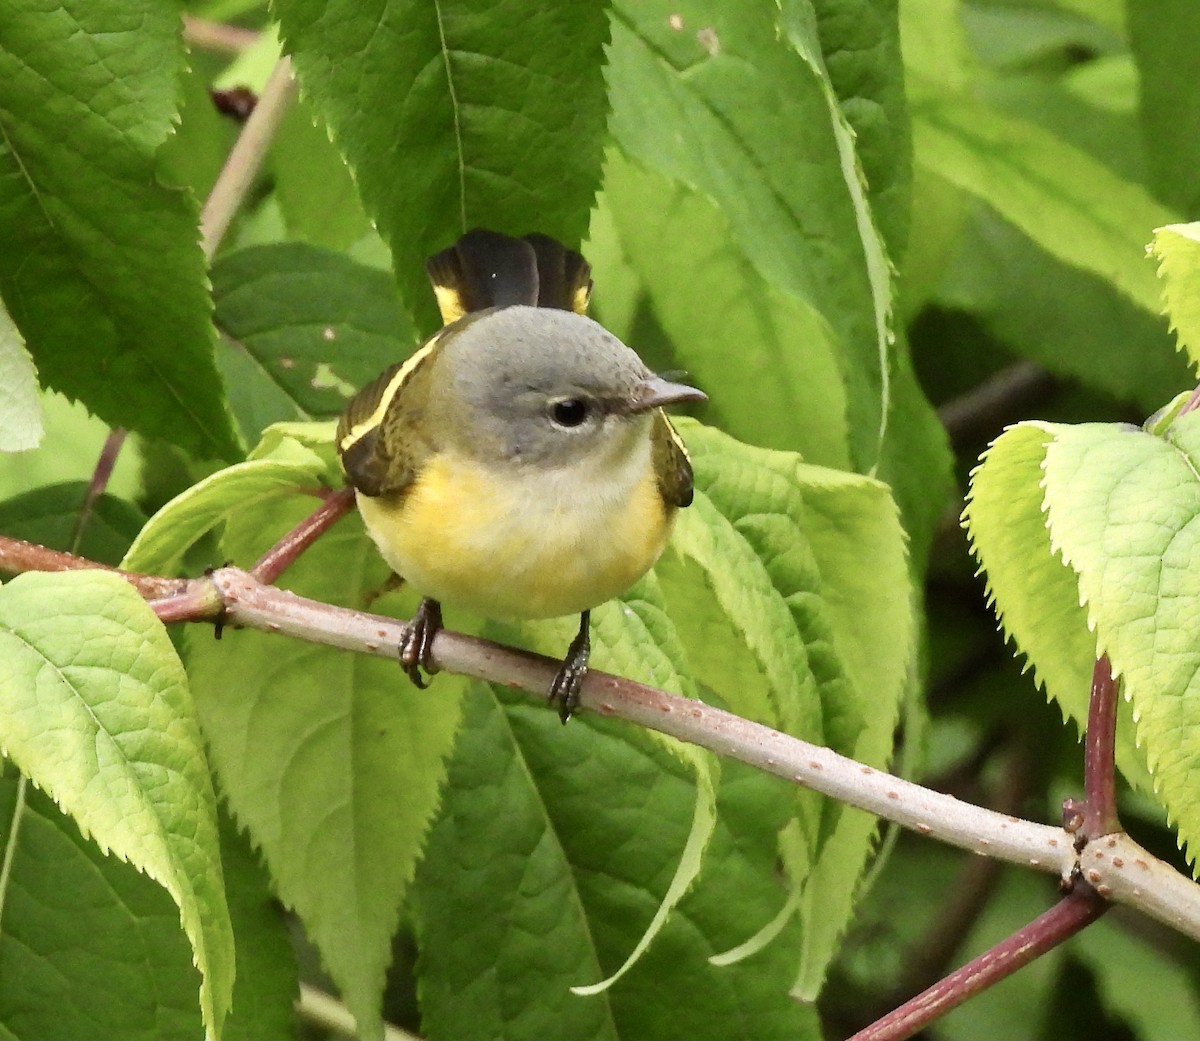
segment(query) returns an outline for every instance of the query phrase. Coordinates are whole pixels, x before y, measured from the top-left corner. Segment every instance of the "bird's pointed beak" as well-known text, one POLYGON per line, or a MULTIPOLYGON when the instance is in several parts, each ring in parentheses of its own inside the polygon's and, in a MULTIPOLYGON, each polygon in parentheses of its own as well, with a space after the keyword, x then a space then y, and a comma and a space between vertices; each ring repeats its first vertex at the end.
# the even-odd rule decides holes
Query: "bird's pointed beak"
POLYGON ((705 401, 708 397, 698 389, 682 384, 670 382, 655 375, 640 383, 631 396, 630 403, 630 412, 642 412, 657 407, 690 401, 705 401))

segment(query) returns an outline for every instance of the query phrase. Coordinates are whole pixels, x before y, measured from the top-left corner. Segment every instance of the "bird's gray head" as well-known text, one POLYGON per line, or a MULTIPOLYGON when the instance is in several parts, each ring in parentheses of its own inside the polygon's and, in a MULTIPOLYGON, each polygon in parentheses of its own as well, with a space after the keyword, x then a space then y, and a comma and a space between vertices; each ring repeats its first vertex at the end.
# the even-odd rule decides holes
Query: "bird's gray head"
POLYGON ((698 391, 655 377, 633 350, 587 316, 557 309, 513 306, 471 315, 445 333, 431 372, 430 406, 440 414, 442 429, 455 431, 459 449, 477 457, 551 467, 570 465, 584 458, 601 465, 606 457, 626 452, 646 430, 654 406, 704 398, 698 391))

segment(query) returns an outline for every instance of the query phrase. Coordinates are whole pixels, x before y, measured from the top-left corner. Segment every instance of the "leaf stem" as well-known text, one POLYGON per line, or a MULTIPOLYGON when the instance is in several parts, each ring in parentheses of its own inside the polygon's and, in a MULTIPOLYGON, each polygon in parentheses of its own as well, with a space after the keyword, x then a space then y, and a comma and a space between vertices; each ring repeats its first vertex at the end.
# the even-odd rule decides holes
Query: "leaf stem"
POLYGON ((1200 384, 1192 392, 1188 399, 1180 409, 1178 415, 1182 416, 1196 409, 1200 404, 1200 384))
POLYGON ((27 778, 23 773, 18 775, 12 816, 10 821, 2 859, 0 863, 0 921, 2 921, 10 886, 12 866, 18 846, 22 822, 27 800, 27 778))
POLYGON ((88 521, 95 503, 105 490, 115 467, 116 461, 126 436, 125 428, 117 427, 109 431, 94 469, 76 524, 70 548, 70 553, 77 553, 88 521))
POLYGON ((295 95, 295 86, 290 58, 285 56, 277 63, 230 153, 201 212, 200 223, 202 246, 206 259, 212 260, 237 210, 244 200, 283 118, 295 95))
POLYGON ((165 598, 182 593, 188 589, 191 580, 148 575, 125 571, 100 564, 92 560, 7 536, 0 535, 0 573, 15 574, 31 571, 57 571, 87 569, 99 569, 119 574, 127 580, 147 599, 165 598))
POLYGON ((197 48, 221 53, 238 54, 254 45, 261 35, 260 31, 222 23, 185 14, 183 18, 183 36, 186 43, 197 48))
POLYGON ((251 568, 250 574, 265 585, 273 584, 286 568, 292 564, 311 544, 318 537, 346 513, 354 501, 353 488, 346 487, 326 494, 324 501, 312 514, 284 536, 251 568))
POLYGON ((911 1036, 979 992, 1001 981, 1096 920, 1108 909, 1109 904, 1085 883, 1078 883, 1067 896, 1026 926, 946 977, 919 995, 854 1035, 850 1041, 900 1041, 911 1036))
POLYGON ((1090 840, 1121 831, 1116 802, 1115 738, 1119 688, 1112 675, 1111 665, 1106 655, 1101 655, 1095 663, 1089 702, 1089 710, 1084 743, 1085 748, 1084 769, 1085 803, 1083 825, 1084 833, 1090 840))

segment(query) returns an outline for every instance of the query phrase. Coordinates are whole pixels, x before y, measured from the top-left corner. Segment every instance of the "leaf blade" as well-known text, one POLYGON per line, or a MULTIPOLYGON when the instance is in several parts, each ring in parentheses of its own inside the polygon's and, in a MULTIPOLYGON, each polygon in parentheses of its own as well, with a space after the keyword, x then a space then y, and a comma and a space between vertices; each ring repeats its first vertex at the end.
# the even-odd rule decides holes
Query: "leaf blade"
POLYGON ((1162 438, 1137 429, 1088 423, 1061 431, 1047 447, 1045 462, 1046 510, 1054 549, 1078 577, 1079 597, 1095 635, 1098 653, 1107 654, 1132 706, 1138 743, 1144 749, 1156 792, 1194 863, 1200 831, 1200 806, 1195 795, 1200 777, 1200 743, 1194 737, 1200 718, 1200 650, 1196 649, 1194 619, 1200 606, 1200 592, 1191 563, 1198 551, 1194 524, 1200 513, 1200 417, 1192 412, 1176 420, 1162 438))
POLYGON ((862 192, 852 145, 832 87, 820 66, 820 46, 812 29, 748 1, 715 9, 699 4, 618 4, 615 8, 609 74, 613 137, 625 155, 712 198, 726 215, 743 251, 768 283, 816 308, 834 332, 844 381, 854 466, 865 471, 875 464, 884 432, 887 397, 890 293, 886 258, 862 192), (803 133, 781 133, 781 127, 804 127, 803 133))
POLYGON ((428 6, 385 0, 366 5, 350 0, 282 0, 276 6, 285 44, 295 59, 300 79, 360 183, 365 207, 390 245, 403 295, 423 327, 432 327, 433 309, 420 276, 424 259, 476 224, 514 235, 539 230, 575 245, 581 240, 599 179, 606 104, 601 73, 602 49, 608 30, 603 4, 569 8, 526 0, 506 0, 485 10, 465 0, 448 0, 428 6))
POLYGON ((1200 283, 1200 223, 1169 225, 1155 229, 1150 251, 1159 261, 1158 273, 1162 283, 1162 294, 1166 312, 1171 324, 1177 335, 1177 348, 1185 352, 1193 370, 1200 366, 1200 292, 1196 291, 1200 283))
POLYGON ((162 438, 205 458, 236 458, 240 453, 215 367, 205 265, 198 241, 196 204, 191 197, 157 182, 156 154, 177 119, 178 79, 185 65, 177 15, 167 4, 140 12, 107 0, 92 4, 76 1, 60 6, 51 17, 24 5, 5 21, 0 39, 0 111, 6 114, 0 145, 0 225, 8 247, 0 255, 0 289, 47 385, 84 402, 106 422, 162 438))
POLYGON ((229 1005, 233 978, 232 934, 223 890, 214 796, 182 666, 161 624, 129 584, 113 574, 91 571, 20 575, 0 590, 0 640, 5 648, 0 697, 4 699, 2 746, 21 770, 54 798, 104 850, 111 850, 161 884, 173 897, 201 971, 200 1006, 208 1029, 218 1036, 229 1005))
POLYGON ((0 835, 7 867, 0 890, 3 930, 0 934, 0 1029, 9 1037, 155 1037, 204 1038, 204 1029, 196 999, 200 980, 186 939, 179 927, 178 911, 163 888, 130 865, 101 852, 51 800, 7 765, 0 781, 0 835))
MULTIPOLYGON (((434 810, 459 718, 460 677, 440 677, 433 697, 409 684, 395 662, 307 644, 283 651, 279 636, 243 629, 226 633, 220 643, 189 632, 185 650, 197 705, 221 788, 237 819, 263 853, 279 897, 298 913, 364 1036, 382 1036, 381 997, 400 910, 434 810)), ((355 603, 383 582, 388 572, 354 514, 343 518, 288 569, 289 588, 327 603, 355 603)), ((229 519, 221 545, 235 559, 253 559, 311 510, 307 496, 266 498, 229 519)), ((388 599, 379 599, 372 609, 387 611, 388 599)))
POLYGON ((1159 310, 1159 290, 1143 254, 1148 230, 1169 223, 1173 215, 1140 186, 1117 175, 1101 163, 1047 131, 976 101, 957 98, 920 104, 913 111, 914 150, 919 161, 940 176, 984 201, 1055 257, 1103 277, 1141 308, 1155 315, 1159 310))

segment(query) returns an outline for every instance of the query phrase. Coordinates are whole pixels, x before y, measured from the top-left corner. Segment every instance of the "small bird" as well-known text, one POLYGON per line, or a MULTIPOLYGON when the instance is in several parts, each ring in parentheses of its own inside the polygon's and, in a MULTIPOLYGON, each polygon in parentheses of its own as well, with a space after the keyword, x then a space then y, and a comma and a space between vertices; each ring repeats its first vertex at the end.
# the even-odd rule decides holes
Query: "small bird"
POLYGON ((441 602, 497 618, 545 618, 579 613, 581 624, 548 694, 565 724, 575 710, 588 663, 590 610, 625 591, 652 567, 667 543, 676 510, 693 500, 690 458, 661 406, 705 399, 703 392, 654 375, 634 351, 585 314, 591 291, 590 267, 582 256, 543 234, 518 239, 476 228, 426 263, 445 325, 405 362, 392 366, 350 400, 337 429, 337 450, 366 528, 388 566, 424 596, 400 646, 401 664, 414 684, 425 687, 433 638, 442 626, 441 602))

